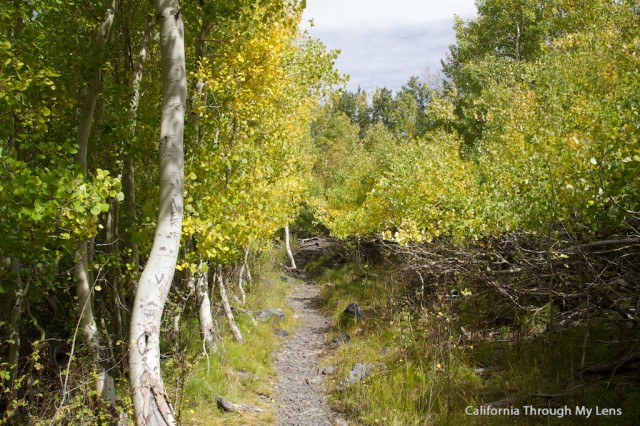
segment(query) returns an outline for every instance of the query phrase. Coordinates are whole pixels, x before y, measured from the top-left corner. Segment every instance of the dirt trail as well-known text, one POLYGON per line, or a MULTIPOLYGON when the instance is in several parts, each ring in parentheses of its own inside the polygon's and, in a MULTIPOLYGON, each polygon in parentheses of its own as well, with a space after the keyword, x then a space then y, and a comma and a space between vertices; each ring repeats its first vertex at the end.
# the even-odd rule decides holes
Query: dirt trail
POLYGON ((276 354, 276 366, 279 378, 278 389, 279 420, 278 424, 284 426, 320 426, 340 424, 347 424, 335 419, 326 401, 324 380, 319 370, 321 358, 325 348, 325 334, 328 330, 330 323, 329 319, 317 310, 319 287, 306 283, 298 283, 289 298, 289 304, 296 312, 299 317, 298 327, 292 335, 287 338, 282 347, 276 354))

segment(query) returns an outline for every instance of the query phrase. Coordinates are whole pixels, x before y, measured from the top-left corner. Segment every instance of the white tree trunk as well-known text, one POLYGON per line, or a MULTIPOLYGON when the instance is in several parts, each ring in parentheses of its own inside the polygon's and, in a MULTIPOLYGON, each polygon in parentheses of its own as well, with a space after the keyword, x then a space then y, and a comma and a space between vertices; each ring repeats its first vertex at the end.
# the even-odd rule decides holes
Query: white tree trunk
POLYGON ((219 268, 218 273, 218 280, 219 292, 221 299, 224 311, 227 317, 231 331, 236 341, 243 344, 243 337, 235 321, 234 315, 231 309, 228 298, 226 292, 222 270, 223 269, 219 268))
POLYGON ((75 264, 74 273, 76 281, 76 292, 78 296, 78 301, 80 309, 80 324, 85 342, 88 346, 93 357, 97 372, 96 391, 104 400, 109 402, 114 407, 116 403, 116 392, 114 380, 109 370, 109 358, 108 351, 102 346, 101 342, 102 338, 98 329, 93 310, 91 297, 92 291, 92 287, 88 280, 87 243, 79 243, 75 255, 75 264))
POLYGON ((208 286, 207 273, 208 272, 200 270, 197 273, 195 286, 199 308, 199 320, 205 346, 206 350, 210 353, 217 353, 218 349, 217 344, 217 334, 213 319, 211 308, 211 303, 208 286))
POLYGON ((163 310, 174 275, 180 240, 183 212, 183 191, 184 169, 183 135, 186 100, 186 78, 183 21, 177 0, 156 0, 156 11, 159 22, 161 46, 162 73, 164 89, 160 139, 160 195, 158 221, 151 252, 138 284, 132 314, 130 330, 130 377, 136 425, 176 425, 176 419, 161 377, 160 354, 160 327, 163 310))
MULTIPOLYGON (((78 146, 78 151, 76 155, 76 163, 80 166, 82 171, 86 174, 87 168, 87 161, 88 143, 91 130, 99 92, 101 84, 101 76, 102 64, 100 63, 96 70, 89 84, 76 137, 76 143, 78 146)), ((101 56, 108 41, 113 23, 116 6, 116 2, 112 1, 112 8, 107 11, 105 20, 101 25, 97 38, 97 56, 101 56)))
POLYGON ((129 232, 127 236, 128 246, 131 251, 130 258, 134 272, 128 282, 128 290, 135 295, 136 278, 139 271, 139 249, 137 244, 132 237, 136 223, 135 178, 135 169, 132 145, 135 135, 137 124, 137 112, 139 107, 140 97, 140 86, 142 79, 147 53, 148 45, 150 41, 152 29, 154 22, 153 15, 150 14, 145 24, 145 28, 139 52, 133 72, 132 89, 132 95, 130 107, 130 115, 131 119, 130 132, 130 142, 124 146, 126 151, 123 170, 123 189, 125 194, 124 207, 128 222, 129 232))
POLYGON ((291 264, 291 268, 295 270, 297 268, 293 254, 290 245, 290 238, 289 229, 288 225, 286 226, 285 227, 285 243, 287 254, 290 260, 291 264))
POLYGON ((248 271, 248 265, 247 260, 248 262, 249 247, 245 251, 244 259, 239 272, 238 283, 238 287, 241 294, 241 303, 244 304, 246 303, 246 293, 244 289, 244 282, 245 274, 250 274, 248 271))
MULTIPOLYGON (((212 22, 205 16, 203 19, 200 34, 196 42, 195 49, 195 66, 198 67, 204 55, 207 44, 207 39, 213 26, 212 22)), ((191 98, 193 105, 197 105, 202 101, 205 94, 205 82, 200 77, 195 81, 194 88, 194 92, 191 98)), ((200 120, 200 113, 198 108, 194 108, 189 119, 189 123, 194 125, 196 140, 199 145, 203 137, 201 129, 199 122, 200 120)))
POLYGON ((250 269, 248 260, 250 252, 250 246, 246 248, 244 261, 245 267, 244 271, 247 279, 247 282, 250 283, 252 282, 252 277, 250 269))
MULTIPOLYGON (((75 254, 75 261, 74 274, 76 282, 76 289, 80 310, 80 322, 85 342, 88 346, 93 357, 97 371, 96 392, 113 406, 116 402, 116 392, 113 378, 109 372, 106 353, 101 346, 101 339, 94 316, 91 298, 92 291, 88 263, 88 245, 86 241, 78 242, 75 254)), ((76 162, 79 166, 83 174, 87 174, 87 162, 88 146, 96 105, 101 84, 101 62, 95 72, 89 84, 76 137, 76 142, 78 149, 76 156, 76 162)), ((107 12, 105 20, 101 25, 97 38, 97 55, 101 56, 110 34, 113 23, 116 6, 115 0, 111 9, 107 12)))
POLYGON ((130 107, 131 123, 130 128, 131 138, 135 137, 135 133, 137 125, 137 112, 139 107, 140 97, 140 86, 142 79, 147 53, 148 45, 151 38, 152 29, 154 25, 153 15, 149 15, 146 22, 143 37, 134 69, 132 84, 132 95, 130 107))

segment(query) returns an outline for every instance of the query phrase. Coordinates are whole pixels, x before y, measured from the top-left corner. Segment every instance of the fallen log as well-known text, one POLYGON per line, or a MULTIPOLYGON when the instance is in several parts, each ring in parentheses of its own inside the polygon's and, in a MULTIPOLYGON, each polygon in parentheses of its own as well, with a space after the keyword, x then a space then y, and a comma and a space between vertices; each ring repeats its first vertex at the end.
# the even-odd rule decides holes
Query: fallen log
POLYGON ((640 369, 640 352, 631 352, 620 359, 612 363, 600 363, 593 366, 589 367, 584 370, 587 373, 605 375, 622 373, 634 370, 640 369))
POLYGON ((263 412, 259 407, 253 405, 241 404, 237 404, 232 402, 226 398, 219 395, 216 398, 216 402, 219 408, 227 412, 241 412, 245 411, 254 412, 263 412))

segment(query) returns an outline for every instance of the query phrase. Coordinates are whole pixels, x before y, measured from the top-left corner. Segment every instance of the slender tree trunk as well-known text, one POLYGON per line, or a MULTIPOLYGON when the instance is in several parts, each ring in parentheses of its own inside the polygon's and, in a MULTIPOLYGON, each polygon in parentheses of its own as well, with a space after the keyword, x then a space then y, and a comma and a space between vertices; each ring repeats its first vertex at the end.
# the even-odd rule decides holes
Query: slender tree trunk
POLYGON ((243 337, 235 321, 234 315, 231 309, 227 295, 222 270, 222 268, 219 268, 218 273, 218 280, 219 292, 221 299, 224 311, 226 315, 233 335, 236 341, 243 344, 243 337))
MULTIPOLYGON (((203 19, 199 36, 196 42, 195 51, 195 64, 197 68, 204 56, 207 43, 207 38, 213 26, 212 22, 205 16, 203 19)), ((202 102, 205 91, 205 82, 200 78, 195 80, 194 88, 194 92, 191 98, 192 105, 197 106, 202 102)), ((200 144, 202 137, 201 128, 199 124, 200 116, 200 108, 194 107, 189 118, 189 124, 193 124, 195 128, 195 134, 197 143, 200 144)))
POLYGON ((245 256, 244 261, 245 267, 244 271, 246 276, 247 282, 250 283, 252 282, 252 277, 250 269, 249 264, 250 246, 249 248, 248 246, 245 252, 245 256))
POLYGON ((93 310, 91 298, 91 286, 88 280, 87 243, 80 243, 76 249, 75 258, 75 266, 74 273, 76 281, 76 289, 80 310, 80 322, 83 335, 85 342, 88 346, 93 357, 97 371, 96 391, 104 400, 109 402, 112 406, 116 404, 116 394, 114 381, 113 377, 109 371, 108 361, 109 357, 107 353, 101 345, 101 336, 98 329, 93 310))
POLYGON ((178 308, 173 314, 173 332, 172 337, 173 343, 173 347, 172 351, 178 354, 181 350, 180 340, 181 328, 181 318, 182 310, 178 308))
POLYGON ((133 155, 129 149, 124 160, 123 175, 124 211, 126 216, 126 223, 124 231, 124 237, 126 245, 129 250, 128 261, 130 265, 130 270, 128 274, 128 281, 127 286, 130 294, 134 294, 140 267, 138 243, 135 240, 134 236, 137 222, 136 205, 135 176, 135 168, 133 155))
MULTIPOLYGON (((76 162, 80 167, 82 171, 86 174, 87 168, 88 144, 98 97, 101 85, 102 69, 101 59, 88 86, 77 135, 76 136, 76 143, 78 146, 78 151, 76 155, 76 162)), ((97 55, 100 59, 109 38, 114 18, 114 13, 116 2, 112 2, 112 8, 107 11, 105 20, 101 25, 97 38, 97 55)))
MULTIPOLYGON (((126 292, 122 278, 122 271, 120 262, 116 261, 111 271, 111 287, 110 289, 115 320, 115 328, 116 340, 124 342, 127 341, 128 323, 128 309, 125 296, 126 292)), ((119 240, 119 226, 120 210, 118 200, 112 200, 110 209, 107 217, 106 232, 107 251, 112 258, 120 259, 119 240)), ((104 331, 109 350, 109 370, 115 371, 119 367, 117 377, 122 377, 128 370, 128 360, 126 355, 127 345, 114 345, 109 333, 104 316, 105 313, 103 309, 102 324, 102 330, 104 331)), ((123 412, 119 419, 119 423, 122 425, 128 424, 128 416, 123 412)))
MULTIPOLYGON (((123 292, 122 286, 120 278, 122 274, 120 267, 120 263, 116 262, 111 272, 112 280, 111 293, 114 312, 116 323, 116 334, 118 340, 125 340, 126 309, 121 296, 123 292)), ((114 200, 111 204, 111 207, 107 215, 106 234, 107 251, 111 257, 115 257, 119 255, 118 238, 118 227, 119 207, 118 202, 114 200)))
POLYGON ((239 290, 241 294, 242 299, 241 300, 243 304, 246 303, 246 293, 244 289, 244 284, 245 274, 250 282, 251 276, 249 270, 248 261, 248 257, 250 250, 248 246, 245 251, 244 259, 239 272, 238 284, 239 290))
POLYGON ((137 112, 139 107, 140 97, 140 87, 147 55, 148 46, 151 39, 152 29, 154 25, 153 15, 149 15, 146 22, 143 37, 138 55, 134 69, 132 84, 132 95, 130 107, 131 122, 130 131, 131 138, 134 138, 137 125, 137 112))
MULTIPOLYGON (((38 343, 33 345, 33 353, 36 354, 43 350, 43 345, 46 344, 46 333, 43 327, 38 322, 30 310, 29 298, 25 298, 25 312, 31 323, 39 332, 38 343)), ((38 358, 31 356, 25 374, 27 378, 26 389, 26 393, 28 396, 31 404, 35 404, 36 396, 37 392, 33 391, 37 384, 36 376, 32 373, 38 358)))
POLYGON ((520 61, 521 59, 521 47, 520 43, 521 37, 521 29, 520 24, 518 21, 516 24, 516 28, 515 49, 515 57, 516 61, 520 61))
POLYGON ((139 281, 132 313, 130 332, 130 382, 132 390, 136 425, 176 425, 176 419, 161 376, 160 355, 160 327, 163 310, 173 278, 178 255, 183 215, 184 158, 183 143, 184 116, 186 100, 186 78, 183 23, 178 0, 156 0, 156 11, 160 26, 162 73, 164 89, 160 139, 160 197, 157 228, 148 261, 139 281))
POLYGON ((293 254, 290 245, 290 238, 289 229, 288 225, 286 226, 285 227, 285 243, 287 254, 290 260, 291 264, 291 268, 295 270, 297 268, 293 254))
MULTIPOLYGON (((91 298, 92 289, 88 263, 89 250, 87 241, 78 242, 75 254, 75 262, 74 273, 80 312, 80 321, 84 339, 90 350, 93 357, 97 371, 96 392, 113 406, 116 402, 116 395, 114 381, 107 367, 105 353, 100 343, 101 339, 95 319, 91 298)), ((96 105, 101 84, 101 59, 88 86, 76 139, 78 150, 76 157, 76 162, 79 166, 83 174, 87 175, 87 162, 89 139, 93 122, 96 105)), ((112 9, 108 10, 97 37, 97 56, 101 57, 109 37, 114 19, 114 12, 116 5, 115 0, 112 4, 112 9)))
POLYGON ((138 244, 133 237, 137 223, 136 204, 135 177, 135 168, 133 152, 133 147, 137 124, 137 115, 140 99, 140 87, 147 55, 147 51, 151 36, 151 32, 154 24, 153 15, 150 14, 147 19, 144 32, 143 38, 133 72, 132 93, 130 108, 131 125, 130 126, 130 140, 125 149, 126 151, 123 170, 124 210, 127 220, 127 231, 125 237, 130 253, 129 260, 131 264, 133 273, 129 273, 128 290, 131 294, 135 294, 136 279, 139 272, 139 251, 138 244))
MULTIPOLYGON (((217 353, 217 334, 213 319, 211 308, 211 302, 209 294, 207 276, 208 278, 208 273, 202 270, 198 270, 196 277, 196 281, 195 285, 199 310, 199 317, 200 327, 203 334, 203 338, 206 350, 210 353, 217 353)), ((199 268, 202 269, 202 262, 199 268)))
POLYGON ((15 258, 10 258, 10 269, 16 284, 15 295, 15 304, 12 313, 9 325, 9 340, 14 342, 9 346, 9 368, 10 374, 9 389, 13 392, 19 371, 19 356, 21 343, 20 334, 20 328, 21 318, 23 313, 30 281, 24 283, 21 277, 21 263, 19 259, 15 258))

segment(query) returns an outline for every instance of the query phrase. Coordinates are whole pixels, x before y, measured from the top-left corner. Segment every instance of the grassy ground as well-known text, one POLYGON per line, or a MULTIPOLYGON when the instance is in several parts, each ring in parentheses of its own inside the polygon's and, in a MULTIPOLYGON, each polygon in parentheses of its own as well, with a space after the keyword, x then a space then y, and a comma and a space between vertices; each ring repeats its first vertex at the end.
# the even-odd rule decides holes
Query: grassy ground
POLYGON ((273 328, 278 327, 291 332, 295 326, 291 311, 286 304, 286 298, 294 281, 290 278, 285 278, 280 266, 284 259, 280 250, 262 258, 252 271, 254 278, 253 283, 247 286, 247 302, 242 308, 256 313, 267 307, 281 307, 287 316, 285 320, 274 324, 269 322, 254 325, 248 315, 240 313, 235 315, 245 341, 242 345, 234 341, 227 329, 224 316, 220 316, 218 320, 224 339, 220 346, 220 354, 208 357, 203 355, 197 332, 189 356, 193 360, 181 368, 174 367, 170 373, 167 382, 172 382, 183 370, 187 374, 184 378, 184 393, 179 406, 180 423, 186 425, 271 425, 276 421, 277 413, 274 397, 274 387, 276 380, 273 364, 273 354, 280 345, 280 338, 273 333, 273 328), (258 407, 263 411, 256 413, 252 412, 226 413, 218 408, 215 399, 218 394, 235 403, 250 404, 258 407))
POLYGON ((323 269, 324 258, 308 264, 308 269, 316 273, 315 280, 322 284, 324 311, 335 320, 331 338, 346 332, 351 338, 350 343, 339 347, 326 363, 337 367, 331 383, 332 405, 355 424, 416 425, 505 425, 572 424, 631 425, 640 424, 640 377, 637 366, 631 365, 628 371, 605 375, 586 374, 583 367, 611 362, 634 350, 639 333, 637 329, 608 319, 592 319, 586 323, 549 332, 545 330, 549 315, 544 310, 525 318, 516 318, 498 328, 479 333, 468 332, 480 319, 504 309, 472 291, 452 298, 436 294, 419 301, 411 295, 406 285, 396 280, 391 272, 360 262, 350 262, 323 269), (376 364, 373 374, 361 383, 345 386, 343 381, 355 363, 376 364), (340 314, 350 302, 358 302, 366 314, 365 321, 343 324, 340 314), (509 408, 498 415, 470 415, 465 412, 490 403, 509 408), (525 406, 549 409, 549 414, 525 415, 525 406), (590 418, 576 412, 578 406, 593 410, 590 418), (620 411, 605 415, 604 407, 620 411))

